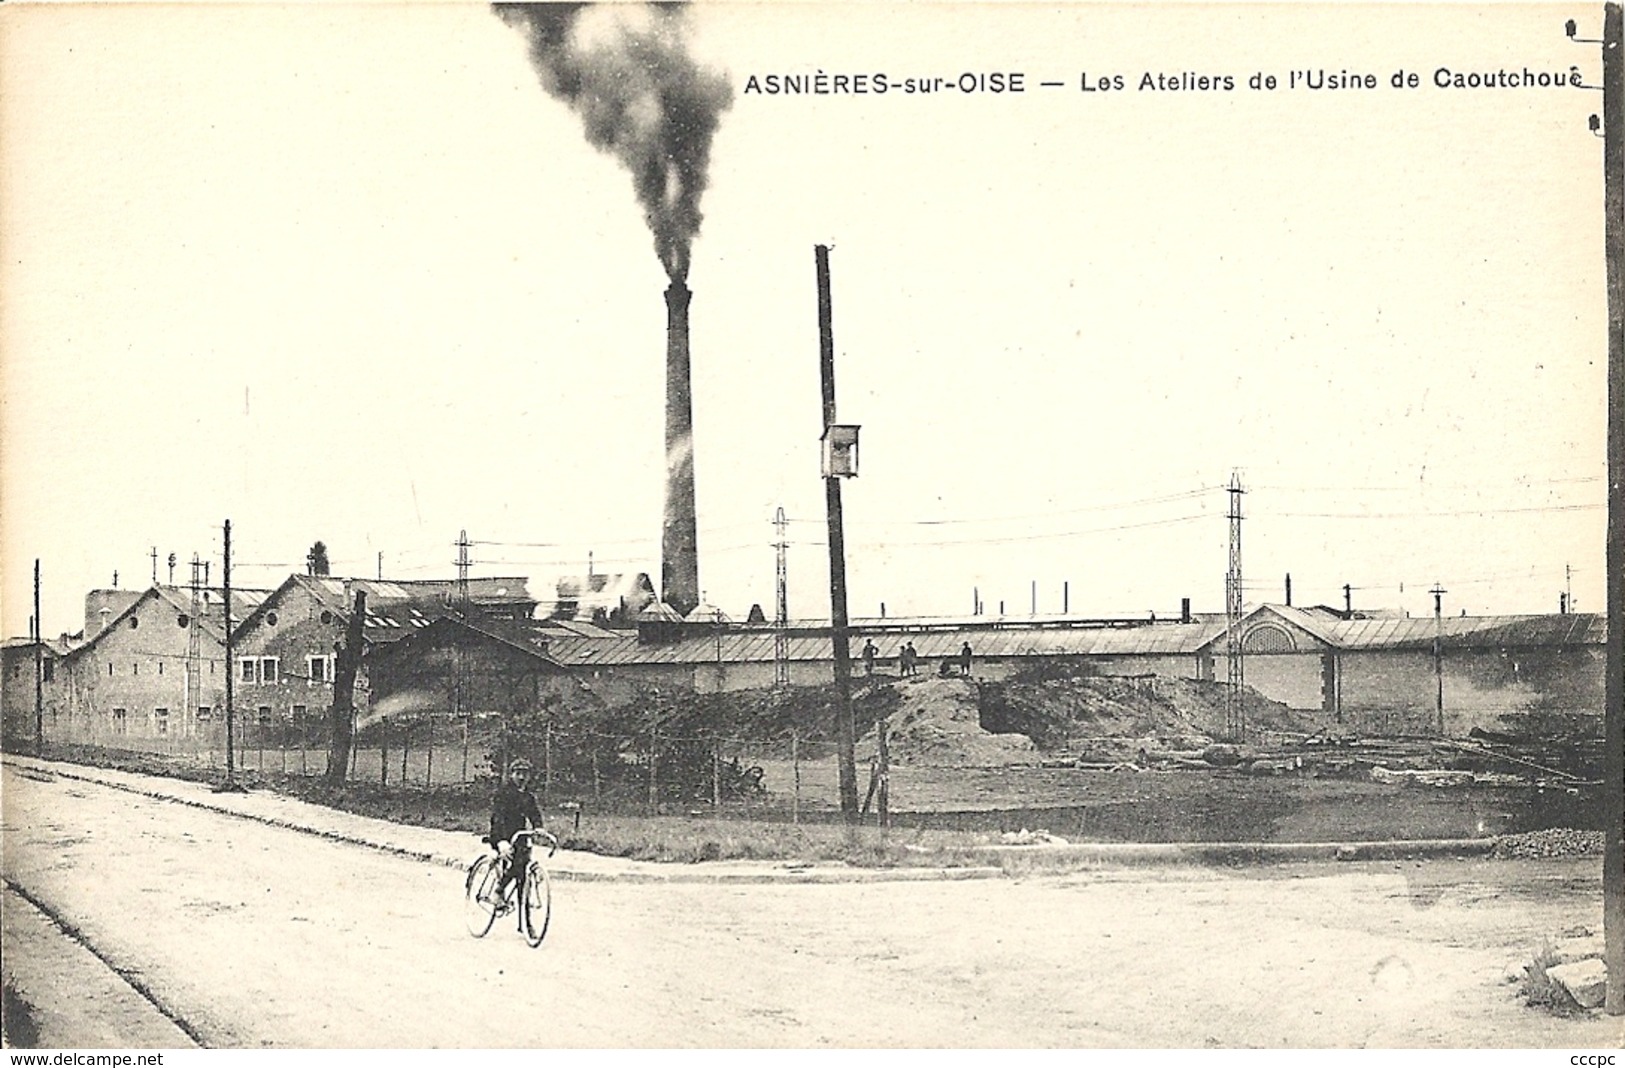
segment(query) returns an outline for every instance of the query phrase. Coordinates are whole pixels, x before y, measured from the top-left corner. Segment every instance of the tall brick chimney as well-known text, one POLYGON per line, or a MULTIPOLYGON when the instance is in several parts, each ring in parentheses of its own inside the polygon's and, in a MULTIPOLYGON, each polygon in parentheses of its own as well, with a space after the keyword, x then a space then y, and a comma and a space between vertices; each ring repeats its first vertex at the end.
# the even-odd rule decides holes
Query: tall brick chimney
POLYGON ((688 310, 692 292, 681 282, 674 281, 665 291, 668 314, 667 346, 666 449, 666 477, 662 545, 662 601, 685 616, 699 604, 694 463, 693 452, 688 310))

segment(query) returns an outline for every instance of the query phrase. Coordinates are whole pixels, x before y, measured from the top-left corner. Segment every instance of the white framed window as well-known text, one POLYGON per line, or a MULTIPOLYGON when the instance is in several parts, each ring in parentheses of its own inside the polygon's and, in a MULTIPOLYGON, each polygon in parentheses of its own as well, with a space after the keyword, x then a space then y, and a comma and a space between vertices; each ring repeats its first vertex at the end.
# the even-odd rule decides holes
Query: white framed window
POLYGON ((213 713, 212 706, 198 706, 196 720, 201 723, 206 723, 211 721, 213 713))
POLYGON ((272 708, 269 706, 258 706, 257 713, 257 718, 260 726, 269 726, 272 722, 272 708))
POLYGON ((294 704, 292 707, 292 718, 297 722, 302 722, 308 717, 308 706, 303 704, 294 704))
POLYGON ((155 708, 153 714, 153 733, 160 736, 169 734, 169 710, 165 708, 155 708))
POLYGON ((258 659, 250 657, 246 657, 238 659, 238 677, 240 682, 247 683, 253 683, 257 681, 258 659))
POLYGON ((127 710, 123 708, 112 708, 112 728, 114 733, 121 735, 127 733, 127 710))
POLYGON ((307 678, 311 684, 323 684, 331 682, 334 676, 333 655, 314 655, 307 657, 307 678))
POLYGON ((273 684, 279 682, 279 657, 262 657, 260 661, 260 682, 267 684, 273 684))

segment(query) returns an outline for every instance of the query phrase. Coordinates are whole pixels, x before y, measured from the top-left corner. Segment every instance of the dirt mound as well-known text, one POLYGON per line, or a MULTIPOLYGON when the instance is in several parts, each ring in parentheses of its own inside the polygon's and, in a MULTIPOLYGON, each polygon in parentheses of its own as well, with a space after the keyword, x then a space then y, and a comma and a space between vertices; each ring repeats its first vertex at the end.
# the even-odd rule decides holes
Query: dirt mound
MULTIPOLYGON (((890 718, 889 755, 891 762, 904 765, 989 766, 1035 763, 1039 757, 1031 739, 1020 733, 992 733, 982 728, 978 688, 972 680, 955 677, 918 677, 890 683, 899 700, 890 718)), ((871 732, 860 749, 860 759, 868 759, 875 752, 875 741, 871 732)))
MULTIPOLYGON (((1041 750, 1099 755, 1102 759, 1121 759, 1141 749, 1191 749, 1203 746, 1225 733, 1225 686, 1216 683, 1153 675, 1056 677, 1036 672, 982 685, 983 726, 995 731, 1017 731, 1030 737, 1041 750)), ((1247 689, 1244 694, 1244 713, 1249 730, 1310 733, 1323 726, 1324 716, 1298 712, 1247 689)))

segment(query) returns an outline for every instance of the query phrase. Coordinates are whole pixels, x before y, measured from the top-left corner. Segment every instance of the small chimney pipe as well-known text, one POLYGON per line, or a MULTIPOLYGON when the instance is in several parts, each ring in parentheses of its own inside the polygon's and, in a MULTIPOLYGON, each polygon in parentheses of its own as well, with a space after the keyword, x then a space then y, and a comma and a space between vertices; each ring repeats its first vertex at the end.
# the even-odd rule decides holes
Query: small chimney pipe
POLYGON ((1191 623, 1191 601, 1189 597, 1183 597, 1181 600, 1181 623, 1191 623))

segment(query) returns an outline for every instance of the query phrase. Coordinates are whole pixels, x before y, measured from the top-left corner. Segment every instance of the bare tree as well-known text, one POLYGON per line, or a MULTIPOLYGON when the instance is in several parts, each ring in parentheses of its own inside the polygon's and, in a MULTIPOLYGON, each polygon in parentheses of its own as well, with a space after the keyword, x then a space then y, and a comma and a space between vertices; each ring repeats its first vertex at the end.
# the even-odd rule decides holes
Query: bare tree
POLYGON ((334 676, 334 691, 330 714, 330 741, 326 780, 333 785, 342 785, 346 777, 351 751, 354 707, 354 690, 361 659, 366 600, 365 592, 357 589, 344 641, 335 644, 336 660, 334 676))

